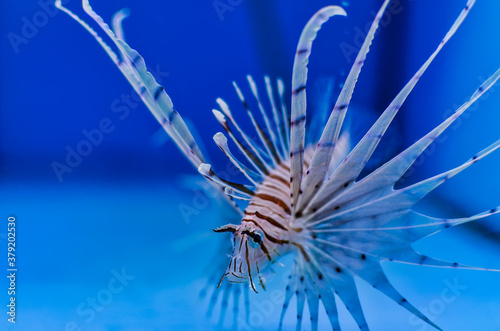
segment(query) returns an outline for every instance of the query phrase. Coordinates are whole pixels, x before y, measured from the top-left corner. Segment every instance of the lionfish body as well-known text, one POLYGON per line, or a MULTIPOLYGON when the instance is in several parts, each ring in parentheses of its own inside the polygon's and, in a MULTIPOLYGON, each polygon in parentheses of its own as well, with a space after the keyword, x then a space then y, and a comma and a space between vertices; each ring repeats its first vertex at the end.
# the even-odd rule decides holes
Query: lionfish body
MULTIPOLYGON (((440 329, 404 298, 390 283, 382 270, 381 262, 386 260, 427 266, 486 270, 434 259, 412 250, 412 242, 446 228, 485 217, 498 212, 497 208, 464 219, 438 219, 412 211, 413 205, 442 183, 500 147, 500 141, 495 142, 458 167, 401 189, 393 189, 395 185, 425 149, 500 78, 500 69, 487 79, 455 113, 415 143, 361 179, 360 175, 396 114, 424 72, 462 23, 476 1, 470 0, 435 51, 399 93, 359 142, 352 149, 348 130, 341 130, 355 85, 382 16, 390 0, 385 0, 374 20, 319 138, 312 143, 306 145, 306 137, 316 133, 306 131, 306 97, 307 63, 317 31, 331 16, 346 15, 342 7, 328 6, 317 12, 306 25, 299 40, 293 68, 291 110, 289 114, 284 97, 284 82, 277 80, 277 95, 271 78, 265 76, 266 98, 271 109, 266 111, 256 84, 251 77, 247 77, 261 120, 252 111, 238 85, 234 85, 258 137, 254 139, 239 126, 227 104, 221 99, 216 99, 220 109, 212 111, 227 134, 217 133, 213 138, 222 151, 247 179, 249 184, 238 184, 218 176, 206 162, 190 131, 174 108, 169 96, 147 71, 143 58, 124 42, 120 21, 126 16, 123 11, 114 17, 112 31, 92 9, 87 0, 83 0, 83 8, 98 24, 119 50, 118 55, 82 20, 63 6, 59 0, 55 4, 85 27, 97 40, 116 64, 169 135, 198 171, 220 190, 221 196, 237 213, 240 223, 219 227, 213 231, 232 233, 233 252, 219 285, 226 279, 233 283, 247 283, 256 293, 259 286, 266 289, 265 279, 278 259, 287 254, 294 254, 295 260, 287 284, 280 325, 294 295, 297 303, 297 330, 301 328, 303 311, 307 301, 312 330, 317 330, 320 302, 324 307, 333 329, 340 330, 335 297, 337 293, 361 330, 368 330, 354 280, 358 276, 433 327, 440 329), (228 135, 245 160, 238 160, 228 146, 228 135), (249 201, 242 212, 233 199, 249 201)), ((234 300, 237 306, 241 289, 235 285, 234 300)), ((226 303, 230 292, 225 286, 223 298, 226 303)))

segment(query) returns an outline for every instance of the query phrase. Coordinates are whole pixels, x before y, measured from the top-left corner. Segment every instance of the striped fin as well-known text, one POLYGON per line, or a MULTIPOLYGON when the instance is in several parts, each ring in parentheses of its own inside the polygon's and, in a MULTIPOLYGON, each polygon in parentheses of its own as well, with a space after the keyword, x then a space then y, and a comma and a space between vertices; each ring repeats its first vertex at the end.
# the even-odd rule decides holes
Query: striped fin
POLYGON ((112 27, 115 34, 117 38, 122 40, 125 41, 125 36, 123 31, 122 22, 125 19, 130 15, 130 11, 127 9, 122 9, 115 13, 112 18, 112 27))
POLYGON ((231 129, 230 129, 225 116, 220 111, 213 109, 213 113, 217 120, 229 135, 233 141, 251 164, 254 168, 254 169, 258 171, 261 177, 264 177, 269 174, 269 173, 266 167, 257 156, 244 146, 234 134, 231 129))
MULTIPOLYGON (((380 261, 387 260, 402 263, 433 267, 475 270, 492 270, 468 266, 457 263, 435 259, 419 253, 412 248, 411 243, 432 232, 435 227, 430 224, 426 227, 417 227, 417 229, 425 229, 428 231, 420 231, 412 232, 405 229, 393 230, 389 227, 383 228, 377 228, 371 231, 350 229, 348 232, 344 231, 326 230, 317 233, 320 238, 315 240, 322 245, 325 251, 336 251, 333 255, 337 254, 337 250, 347 250, 356 254, 356 257, 360 263, 369 255, 376 258, 380 261)), ((420 221, 427 217, 411 212, 406 217, 420 221)), ((398 220, 402 223, 406 222, 404 218, 398 220)))
POLYGON ((123 41, 118 39, 106 23, 92 9, 88 1, 83 0, 82 3, 84 9, 104 31, 116 45, 120 52, 122 57, 127 60, 121 61, 115 53, 104 42, 90 27, 74 14, 62 5, 60 1, 56 1, 56 6, 65 12, 87 29, 105 50, 137 92, 153 114, 162 125, 176 143, 181 150, 193 164, 196 168, 204 161, 193 138, 178 114, 169 115, 174 111, 170 99, 161 86, 157 84, 152 76, 147 70, 143 60, 136 51, 134 51, 123 41), (161 95, 162 100, 155 100, 156 94, 161 95), (171 122, 171 116, 176 118, 175 124, 171 122), (165 106, 162 109, 160 105, 165 106))
MULTIPOLYGON (((353 278, 349 277, 339 277, 332 280, 334 287, 335 291, 339 296, 349 312, 353 317, 356 323, 361 331, 366 331, 369 329, 363 311, 359 298, 357 289, 353 278)), ((332 266, 332 270, 329 274, 338 273, 337 268, 332 266)))
POLYGON ((393 190, 390 188, 389 192, 376 199, 372 196, 365 201, 363 197, 356 200, 362 200, 361 204, 355 203, 353 207, 349 204, 343 205, 339 203, 337 211, 330 216, 326 216, 308 224, 308 226, 317 226, 322 223, 326 222, 335 224, 335 219, 342 219, 342 223, 351 220, 355 220, 359 218, 370 217, 374 215, 379 215, 396 211, 402 211, 410 208, 431 191, 448 179, 463 171, 476 162, 485 157, 500 147, 500 140, 499 140, 480 152, 460 166, 430 178, 399 190, 393 190))
POLYGON ((253 198, 247 194, 245 194, 238 191, 236 191, 232 188, 227 186, 225 187, 224 188, 224 194, 238 200, 249 201, 253 198))
POLYGON ((402 189, 394 191, 393 193, 373 202, 372 203, 372 208, 375 214, 382 210, 399 210, 408 208, 412 206, 430 192, 440 185, 445 181, 466 169, 473 164, 491 153, 500 147, 500 140, 497 141, 474 156, 466 162, 458 167, 438 175, 422 181, 402 189))
POLYGON ((300 198, 296 211, 301 214, 304 207, 305 208, 322 184, 326 176, 339 135, 352 94, 373 39, 377 30, 381 19, 390 0, 385 0, 374 19, 369 31, 358 54, 340 93, 339 97, 333 109, 319 141, 310 165, 307 171, 302 188, 303 193, 300 198))
POLYGON ((294 291, 296 287, 297 281, 297 273, 299 272, 299 268, 297 264, 297 262, 296 261, 291 269, 291 274, 289 275, 287 285, 285 289, 285 295, 284 302, 282 308, 281 315, 280 313, 279 331, 282 331, 284 317, 289 306, 290 302, 293 297, 295 293, 294 291))
POLYGON ((234 192, 238 193, 247 198, 252 198, 255 194, 253 190, 244 185, 231 182, 223 179, 217 176, 212 170, 209 164, 204 163, 200 165, 198 170, 200 174, 222 186, 223 187, 229 187, 234 190, 234 192))
POLYGON ((253 153, 255 161, 259 166, 262 170, 264 174, 268 174, 269 170, 273 168, 264 158, 264 156, 268 157, 267 152, 263 151, 257 147, 257 143, 246 135, 244 131, 240 127, 233 117, 229 107, 223 99, 219 98, 216 101, 219 105, 223 114, 228 118, 231 124, 235 127, 237 132, 242 136, 245 143, 249 146, 253 153))
POLYGON ((353 150, 343 163, 321 188, 311 202, 311 207, 305 212, 308 213, 322 205, 334 195, 348 187, 359 175, 362 170, 373 153, 383 135, 407 97, 423 74, 443 47, 455 33, 467 15, 475 0, 470 0, 451 28, 440 43, 438 47, 402 90, 391 103, 377 121, 353 150))
MULTIPOLYGON (((283 128, 286 124, 284 118, 281 118, 278 112, 274 96, 274 93, 270 77, 266 75, 264 78, 266 86, 266 90, 272 110, 275 127, 276 132, 278 137, 278 141, 277 142, 278 146, 277 150, 279 151, 280 157, 283 160, 287 158, 288 154, 285 148, 285 141, 288 137, 283 135, 283 128)), ((270 132, 274 131, 270 129, 270 132)))
MULTIPOLYGON (((383 214, 375 218, 369 217, 376 228, 367 228, 366 224, 370 224, 368 218, 350 218, 353 222, 346 222, 342 224, 337 224, 328 229, 314 229, 315 237, 306 247, 314 265, 319 264, 328 269, 327 275, 332 287, 342 300, 358 324, 361 330, 368 330, 352 277, 358 276, 364 279, 374 287, 423 320, 438 329, 436 325, 414 307, 394 289, 385 276, 380 266, 381 261, 390 259, 391 261, 429 266, 461 269, 498 271, 484 268, 476 268, 431 258, 416 252, 411 248, 411 243, 420 238, 441 229, 444 224, 455 225, 489 216, 500 211, 496 209, 467 218, 451 220, 435 219, 407 210, 403 212, 396 212, 391 215, 383 214), (409 228, 418 229, 416 233, 408 232, 409 228), (343 228, 342 225, 350 225, 350 228, 343 228), (409 226, 398 227, 401 223, 409 226), (418 231, 424 228, 428 231, 418 231)), ((322 284, 318 280, 315 284, 322 284)))
POLYGON ((285 101, 285 85, 282 79, 278 77, 277 82, 278 92, 280 100, 280 107, 282 115, 282 119, 284 124, 282 129, 284 136, 284 145, 286 153, 284 153, 288 155, 290 151, 290 126, 291 126, 289 113, 288 112, 285 101))
POLYGON ((309 273, 305 273, 304 278, 305 278, 304 283, 304 287, 308 289, 305 293, 310 316, 311 331, 318 331, 319 306, 320 296, 317 290, 312 277, 315 277, 309 273))
POLYGON ((281 163, 281 158, 278 154, 279 149, 275 134, 265 110, 260 99, 258 91, 257 86, 251 75, 247 75, 247 79, 251 90, 256 100, 262 117, 266 126, 267 134, 264 133, 266 137, 266 142, 269 146, 271 153, 276 163, 281 163))
MULTIPOLYGON (((448 127, 460 116, 480 97, 494 85, 500 77, 500 68, 478 88, 469 100, 465 103, 452 115, 442 123, 418 141, 394 158, 359 182, 357 182, 348 189, 335 198, 330 197, 330 200, 317 210, 314 217, 320 217, 335 211, 339 211, 357 205, 368 203, 385 194, 389 194, 394 184, 399 180, 418 157, 431 143, 441 135, 444 130, 448 127)), ((443 174, 440 176, 451 176, 465 169, 478 159, 487 155, 498 147, 497 142, 492 145, 477 155, 467 163, 456 169, 443 174)), ((441 177, 437 180, 445 180, 447 177, 441 177)), ((343 178, 336 181, 347 179, 343 178)))
MULTIPOLYGON (((441 329, 430 320, 404 298, 399 293, 388 281, 380 265, 380 261, 370 255, 343 249, 336 246, 334 253, 330 250, 328 254, 326 251, 315 246, 310 246, 318 255, 336 265, 335 270, 339 278, 345 281, 352 278, 355 275, 365 280, 375 288, 389 297, 397 303, 430 325, 441 331, 441 329)), ((344 302, 348 300, 353 301, 353 295, 357 296, 357 292, 352 292, 353 288, 346 290, 344 295, 339 295, 344 302)), ((355 309, 351 308, 350 312, 356 320, 356 317, 352 312, 356 312, 359 316, 363 315, 361 307, 354 304, 355 309)), ((361 330, 368 330, 367 322, 356 321, 361 330)), ((333 245, 328 241, 320 241, 326 245, 333 245)))
POLYGON ((262 177, 247 167, 235 158, 229 149, 227 139, 220 131, 213 138, 218 147, 219 147, 228 158, 240 171, 245 177, 257 187, 262 181, 262 177))
POLYGON ((114 52, 94 30, 84 21, 68 9, 62 5, 62 0, 55 0, 55 7, 62 11, 72 18, 89 32, 96 40, 115 64, 119 67, 120 61, 118 57, 114 52))
POLYGON ((303 30, 299 40, 293 66, 292 81, 292 96, 290 149, 291 169, 290 181, 291 183, 291 194, 292 206, 296 205, 298 199, 303 173, 303 157, 305 145, 305 132, 306 110, 307 105, 306 98, 307 65, 311 51, 312 44, 321 26, 331 17, 337 15, 345 16, 346 14, 342 8, 337 6, 328 6, 318 11, 308 22, 303 30))
POLYGON ((435 259, 414 251, 411 244, 424 237, 446 228, 483 218, 499 212, 497 208, 470 217, 457 219, 437 219, 408 210, 404 213, 400 213, 399 217, 393 217, 396 213, 379 215, 375 218, 369 217, 358 218, 346 228, 339 228, 315 230, 317 236, 327 240, 317 239, 318 242, 336 249, 345 249, 355 252, 364 259, 369 255, 376 257, 381 261, 386 260, 408 264, 433 267, 460 269, 488 271, 500 271, 492 269, 474 267, 452 262, 435 259), (375 223, 370 227, 369 218, 375 223), (362 223, 357 228, 358 220, 362 223))
POLYGON ((340 223, 336 223, 333 228, 326 228, 313 230, 316 234, 327 233, 356 232, 396 231, 404 231, 409 233, 410 238, 404 240, 407 242, 413 242, 447 228, 481 219, 500 212, 500 206, 489 210, 469 217, 451 219, 443 218, 435 218, 412 211, 408 210, 392 212, 384 214, 373 215, 366 217, 344 220, 340 223))
POLYGON ((331 288, 327 284, 327 282, 319 282, 319 280, 316 284, 320 294, 317 296, 320 298, 333 330, 341 330, 339 321, 338 316, 338 311, 335 299, 334 293, 331 288))
POLYGON ((383 293, 404 308, 438 330, 443 330, 434 323, 411 304, 394 288, 385 275, 380 265, 379 260, 368 255, 360 264, 355 260, 361 260, 356 252, 343 251, 345 257, 347 262, 347 267, 351 269, 353 273, 357 274, 358 276, 362 278, 379 291, 383 293), (348 255, 350 258, 346 259, 348 255))
MULTIPOLYGON (((82 0, 82 5, 84 10, 102 29, 115 44, 119 50, 123 58, 128 60, 125 63, 130 65, 123 69, 122 72, 154 114, 162 125, 166 122, 176 131, 177 135, 174 140, 180 140, 180 145, 184 147, 183 144, 187 145, 187 155, 190 159, 194 158, 190 154, 195 154, 200 160, 195 160, 194 166, 199 167, 199 161, 203 162, 200 151, 187 127, 179 115, 174 112, 172 102, 169 96, 165 92, 163 87, 158 84, 152 75, 147 70, 144 59, 136 51, 131 49, 123 40, 118 39, 108 25, 103 21, 101 17, 94 12, 88 0, 82 0), (163 118, 154 113, 158 107, 163 116, 163 118), (144 94, 143 87, 150 93, 144 94), (154 105, 158 106, 156 107, 150 107, 154 105)), ((120 62, 119 68, 123 68, 123 62, 120 62)))
POLYGON ((184 148, 187 153, 188 158, 193 159, 195 167, 198 167, 200 162, 204 162, 203 156, 191 133, 179 114, 174 109, 173 104, 170 98, 162 86, 158 84, 150 72, 148 72, 144 60, 137 51, 131 49, 127 43, 117 38, 107 24, 103 21, 101 17, 94 12, 87 0, 82 0, 83 7, 86 13, 94 19, 120 50, 122 56, 130 66, 130 70, 123 72, 132 84, 134 78, 139 78, 138 82, 136 81, 137 86, 134 87, 140 95, 142 99, 147 98, 149 104, 153 104, 157 105, 164 118, 160 121, 161 124, 168 123, 177 134, 181 145, 185 144, 187 148, 184 148), (147 95, 140 92, 144 86, 150 94, 147 95), (125 74, 128 71, 129 75, 125 74))
MULTIPOLYGON (((307 245, 313 262, 317 265, 321 264, 324 266, 327 279, 323 281, 323 277, 318 278, 317 284, 326 282, 330 283, 333 290, 339 296, 349 312, 353 317, 361 331, 365 331, 369 329, 363 313, 356 286, 352 274, 346 274, 347 270, 338 260, 325 254, 325 252, 313 244, 307 245)), ((330 295, 334 299, 332 292, 330 295)))
POLYGON ((243 94, 235 81, 233 85, 237 94, 245 108, 248 115, 259 137, 262 144, 265 148, 266 152, 264 155, 271 161, 270 168, 274 168, 278 162, 274 156, 272 144, 262 128, 255 118, 243 94))
MULTIPOLYGON (((193 153, 197 159, 203 162, 203 157, 199 148, 186 124, 178 113, 174 108, 172 101, 162 86, 158 84, 150 72, 147 71, 147 68, 144 60, 140 54, 133 50, 123 41, 117 39, 117 43, 121 45, 122 52, 124 51, 131 62, 133 68, 135 68, 141 80, 143 85, 149 93, 147 97, 150 103, 157 105, 163 117, 163 121, 169 124, 188 147, 189 153, 193 153)), ((145 94, 143 93, 141 97, 145 94)))
POLYGON ((337 307, 335 301, 334 286, 323 267, 314 257, 313 253, 304 246, 304 251, 310 260, 306 261, 303 254, 296 257, 295 263, 286 288, 285 297, 285 302, 283 306, 280 322, 280 330, 281 330, 283 318, 290 302, 294 295, 297 297, 297 330, 301 329, 304 306, 305 301, 307 300, 311 323, 311 330, 318 331, 319 300, 323 305, 333 330, 340 330, 337 307))
POLYGON ((296 331, 301 331, 302 327, 303 316, 306 298, 306 292, 307 290, 305 286, 305 277, 303 273, 303 269, 301 270, 302 271, 296 279, 296 286, 295 284, 296 292, 295 292, 297 307, 297 318, 296 331))
MULTIPOLYGON (((176 144, 181 151, 197 169, 204 161, 199 148, 184 122, 178 113, 174 111, 171 101, 169 97, 161 86, 157 84, 153 77, 147 70, 143 60, 137 52, 132 50, 123 40, 118 39, 106 23, 91 8, 88 0, 83 0, 82 3, 84 9, 111 39, 119 50, 122 60, 114 52, 93 29, 76 15, 62 5, 61 0, 56 0, 55 5, 56 7, 67 14, 85 28, 96 40, 105 51, 141 98, 144 103, 176 144), (130 55, 138 56, 131 59, 130 55)), ((229 205, 241 216, 241 211, 231 198, 221 194, 229 205)), ((126 12, 122 12, 122 15, 119 14, 116 22, 119 22, 126 17, 126 12)), ((121 26, 116 29, 122 36, 121 26)))

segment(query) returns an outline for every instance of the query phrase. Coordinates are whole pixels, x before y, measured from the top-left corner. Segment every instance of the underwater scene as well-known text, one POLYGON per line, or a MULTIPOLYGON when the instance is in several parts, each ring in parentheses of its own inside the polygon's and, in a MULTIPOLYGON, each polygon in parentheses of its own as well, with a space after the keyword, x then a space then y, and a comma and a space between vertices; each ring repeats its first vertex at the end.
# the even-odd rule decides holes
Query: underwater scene
POLYGON ((500 331, 500 111, 500 2, 492 0, 314 0, 104 1, 52 0, 16 1, 0 1, 0 129, 0 330, 96 331, 171 330, 410 330, 500 331))

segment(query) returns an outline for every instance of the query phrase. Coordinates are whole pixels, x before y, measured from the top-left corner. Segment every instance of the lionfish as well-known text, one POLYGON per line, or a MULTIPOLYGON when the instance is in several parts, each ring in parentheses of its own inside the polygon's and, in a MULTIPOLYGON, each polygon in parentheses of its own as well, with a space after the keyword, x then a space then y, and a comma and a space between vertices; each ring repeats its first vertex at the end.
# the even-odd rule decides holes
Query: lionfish
MULTIPOLYGON (((205 161, 198 144, 164 89, 147 70, 144 59, 125 42, 121 22, 128 14, 122 10, 114 16, 112 30, 93 10, 87 0, 82 0, 83 8, 119 50, 116 54, 91 27, 57 0, 55 5, 84 27, 104 49, 187 159, 215 186, 223 199, 236 213, 241 220, 240 224, 228 224, 213 230, 232 233, 232 255, 218 286, 226 279, 233 283, 247 283, 255 293, 258 286, 265 288, 265 280, 275 262, 286 254, 293 254, 294 262, 288 280, 280 321, 280 329, 289 304, 295 295, 297 304, 297 330, 301 329, 303 312, 307 301, 312 330, 317 330, 320 301, 334 330, 340 330, 335 294, 339 296, 361 330, 369 330, 359 299, 354 279, 359 277, 434 328, 441 329, 402 296, 390 283, 380 264, 385 260, 434 267, 488 270, 435 259, 415 251, 411 245, 415 241, 449 227, 480 219, 499 212, 497 208, 466 218, 447 219, 428 216, 412 210, 413 206, 435 188, 500 147, 500 139, 458 167, 402 188, 395 189, 395 185, 426 148, 438 137, 500 78, 500 69, 487 79, 458 110, 430 132, 388 161, 360 179, 360 175, 398 111, 427 68, 464 21, 476 0, 469 0, 450 29, 434 51, 355 146, 351 149, 349 132, 341 130, 354 88, 381 19, 390 1, 385 0, 376 15, 319 138, 306 145, 306 86, 309 58, 313 42, 321 26, 333 16, 345 16, 346 12, 340 6, 328 6, 319 10, 307 23, 301 34, 295 55, 292 77, 291 112, 287 111, 284 82, 278 78, 275 85, 267 75, 264 80, 271 111, 265 109, 257 85, 251 76, 246 77, 262 118, 259 122, 237 84, 232 83, 256 131, 255 139, 242 130, 225 101, 217 99, 220 110, 212 110, 227 135, 220 132, 214 136, 215 143, 249 182, 244 185, 218 176, 205 161), (238 160, 229 149, 228 135, 246 161, 238 160), (245 200, 248 206, 242 211, 233 199, 245 200)), ((233 294, 238 302, 240 288, 233 294)))

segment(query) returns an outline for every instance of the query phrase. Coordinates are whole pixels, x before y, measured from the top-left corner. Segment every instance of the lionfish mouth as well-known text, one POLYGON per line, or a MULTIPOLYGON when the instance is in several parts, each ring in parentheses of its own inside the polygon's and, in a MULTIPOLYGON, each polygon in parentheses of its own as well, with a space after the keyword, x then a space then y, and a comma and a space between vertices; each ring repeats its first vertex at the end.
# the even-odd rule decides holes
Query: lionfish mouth
MULTIPOLYGON (((221 278, 217 287, 219 288, 224 280, 225 279, 231 283, 246 283, 249 281, 250 277, 250 273, 246 270, 244 270, 248 272, 242 272, 238 270, 238 266, 236 269, 238 271, 234 271, 231 265, 236 263, 232 261, 235 259, 234 257, 230 263, 230 265, 224 274, 221 278)), ((254 286, 251 287, 254 288, 254 286)))
MULTIPOLYGON (((221 278, 217 287, 218 288, 220 287, 224 279, 227 279, 231 283, 244 283, 249 282, 251 287, 254 292, 258 293, 254 281, 255 272, 253 272, 250 264, 250 260, 248 254, 248 243, 245 243, 245 248, 243 253, 240 249, 240 253, 236 256, 233 256, 225 273, 221 278)), ((258 270, 258 266, 256 265, 257 269, 256 272, 261 285, 265 290, 265 282, 263 278, 258 270)))
POLYGON ((234 283, 245 283, 249 280, 248 275, 244 276, 243 274, 239 274, 232 272, 228 272, 225 277, 226 277, 229 282, 234 283))
POLYGON ((249 274, 244 266, 244 259, 237 257, 232 257, 228 267, 225 274, 221 280, 221 281, 225 278, 227 278, 229 282, 234 283, 243 283, 247 282, 249 278, 249 274))
MULTIPOLYGON (((247 273, 241 273, 227 270, 226 272, 221 278, 217 287, 218 288, 220 287, 224 279, 226 279, 231 283, 235 283, 240 284, 249 282, 251 287, 254 292, 258 293, 258 292, 255 285, 253 281, 252 272, 250 271, 247 273)), ((265 284, 264 280, 261 276, 260 274, 258 275, 260 285, 265 289, 265 284)))

